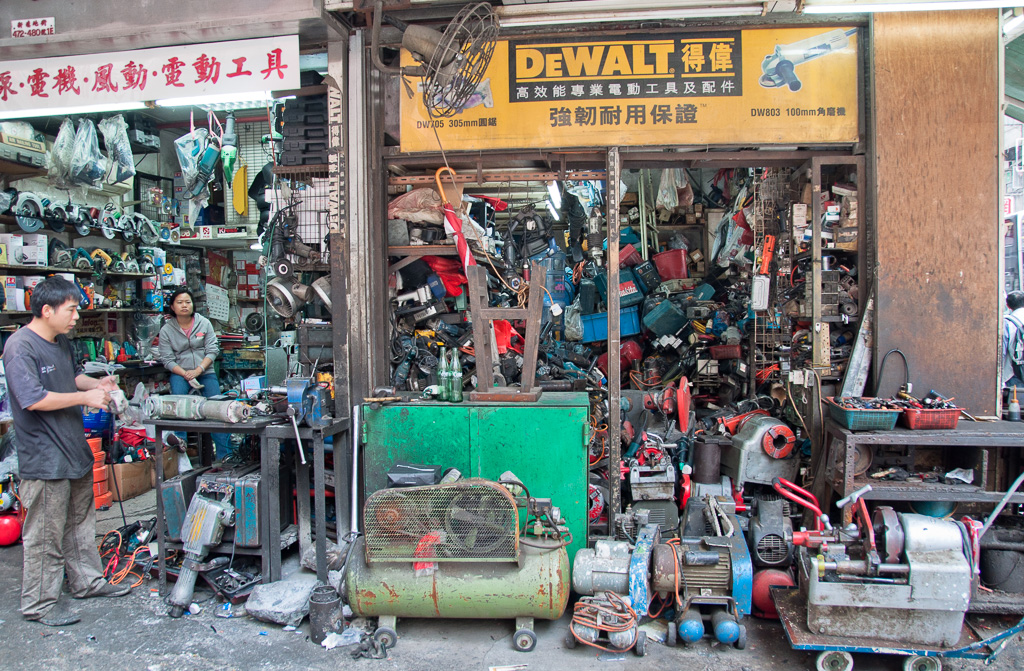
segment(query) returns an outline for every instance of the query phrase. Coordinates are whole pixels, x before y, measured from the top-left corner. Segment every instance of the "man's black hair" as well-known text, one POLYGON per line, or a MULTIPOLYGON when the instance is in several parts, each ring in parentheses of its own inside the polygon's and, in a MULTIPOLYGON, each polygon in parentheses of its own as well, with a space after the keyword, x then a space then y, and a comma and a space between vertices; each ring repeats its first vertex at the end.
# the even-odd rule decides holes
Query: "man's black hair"
POLYGON ((81 297, 81 293, 75 284, 59 276, 51 276, 36 285, 32 292, 30 303, 32 315, 41 318, 44 306, 49 305, 56 311, 69 300, 73 300, 77 305, 81 297))
POLYGON ((176 298, 183 294, 187 294, 193 302, 193 307, 192 314, 195 314, 195 297, 189 289, 185 287, 180 287, 174 291, 165 305, 165 310, 168 315, 175 316, 173 309, 173 305, 176 298))
POLYGON ((1013 311, 1018 309, 1024 307, 1024 291, 1013 291, 1006 295, 1006 304, 1009 310, 1013 311))

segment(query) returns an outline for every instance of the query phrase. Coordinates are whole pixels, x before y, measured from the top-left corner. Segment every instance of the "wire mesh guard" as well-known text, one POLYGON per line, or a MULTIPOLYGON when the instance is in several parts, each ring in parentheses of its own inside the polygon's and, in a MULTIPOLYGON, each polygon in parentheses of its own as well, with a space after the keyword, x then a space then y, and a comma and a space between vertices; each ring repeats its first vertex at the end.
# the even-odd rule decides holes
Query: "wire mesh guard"
POLYGON ((436 562, 471 561, 516 561, 518 554, 518 514, 514 497, 503 486, 484 480, 467 480, 455 484, 381 490, 368 497, 364 509, 364 522, 367 562, 382 561, 436 562))

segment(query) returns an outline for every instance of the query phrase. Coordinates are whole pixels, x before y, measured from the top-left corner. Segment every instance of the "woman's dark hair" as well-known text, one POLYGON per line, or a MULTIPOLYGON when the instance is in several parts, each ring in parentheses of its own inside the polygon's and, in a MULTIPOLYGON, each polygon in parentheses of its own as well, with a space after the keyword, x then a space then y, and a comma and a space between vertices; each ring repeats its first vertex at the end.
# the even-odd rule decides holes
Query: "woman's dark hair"
POLYGON ((50 305, 54 312, 71 299, 77 304, 82 296, 77 286, 64 278, 56 276, 51 276, 38 283, 32 291, 31 302, 31 311, 34 316, 41 318, 44 305, 50 305))
POLYGON ((187 288, 183 287, 179 287, 178 289, 174 290, 170 297, 165 305, 165 309, 168 315, 175 316, 173 309, 173 305, 178 296, 183 294, 187 294, 193 302, 192 314, 195 315, 195 298, 191 291, 187 288))

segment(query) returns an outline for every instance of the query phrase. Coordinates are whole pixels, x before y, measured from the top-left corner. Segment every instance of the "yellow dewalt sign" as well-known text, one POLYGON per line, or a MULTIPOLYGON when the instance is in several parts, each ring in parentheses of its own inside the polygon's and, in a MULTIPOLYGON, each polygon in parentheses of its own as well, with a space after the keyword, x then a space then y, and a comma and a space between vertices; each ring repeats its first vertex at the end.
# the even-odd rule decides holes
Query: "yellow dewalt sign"
MULTIPOLYGON (((401 148, 403 152, 434 151, 440 141, 445 150, 711 144, 773 144, 849 142, 858 141, 857 28, 759 29, 685 34, 627 35, 542 41, 536 38, 501 40, 480 85, 455 117, 430 119, 417 86, 412 96, 402 89, 401 148)), ((403 64, 413 64, 410 54, 402 51, 403 64)))

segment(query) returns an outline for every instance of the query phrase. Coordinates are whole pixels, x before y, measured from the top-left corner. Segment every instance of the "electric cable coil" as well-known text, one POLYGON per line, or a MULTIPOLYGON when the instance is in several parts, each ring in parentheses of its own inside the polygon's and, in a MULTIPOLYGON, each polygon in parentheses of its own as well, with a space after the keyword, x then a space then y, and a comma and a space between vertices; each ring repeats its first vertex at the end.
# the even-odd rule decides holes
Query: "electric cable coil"
POLYGON ((635 646, 638 638, 637 631, 638 620, 634 610, 623 597, 613 592, 604 592, 601 596, 583 597, 575 604, 569 631, 577 642, 605 651, 618 652, 629 650, 635 646), (602 632, 608 636, 609 646, 603 646, 597 642, 602 632))

